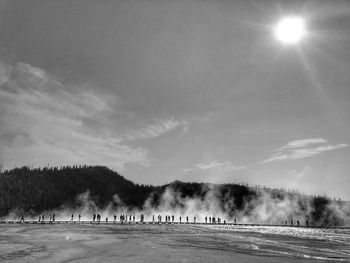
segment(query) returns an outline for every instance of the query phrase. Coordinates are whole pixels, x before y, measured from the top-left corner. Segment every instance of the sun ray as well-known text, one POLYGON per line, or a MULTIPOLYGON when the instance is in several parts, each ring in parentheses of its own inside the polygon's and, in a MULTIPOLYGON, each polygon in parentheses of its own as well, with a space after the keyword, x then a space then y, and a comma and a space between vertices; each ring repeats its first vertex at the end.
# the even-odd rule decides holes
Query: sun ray
POLYGON ((309 62, 309 60, 306 55, 301 48, 297 48, 298 53, 298 57, 307 73, 307 77, 309 77, 313 87, 318 91, 313 93, 318 97, 319 101, 320 99, 320 104, 326 109, 327 109, 328 114, 332 114, 332 119, 337 123, 343 123, 346 118, 340 110, 336 105, 329 94, 328 94, 327 90, 321 82, 318 75, 316 70, 312 66, 309 62))

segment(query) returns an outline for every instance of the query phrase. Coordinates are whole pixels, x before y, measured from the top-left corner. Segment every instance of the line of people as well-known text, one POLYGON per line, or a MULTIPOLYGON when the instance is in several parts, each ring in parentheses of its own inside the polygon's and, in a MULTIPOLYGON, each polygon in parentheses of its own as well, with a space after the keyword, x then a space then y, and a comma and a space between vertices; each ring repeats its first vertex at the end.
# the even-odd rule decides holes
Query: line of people
MULTIPOLYGON (((119 220, 121 223, 126 222, 134 222, 137 220, 136 219, 135 215, 120 214, 119 220)), ((209 221, 207 216, 206 218, 205 216, 205 223, 216 223, 220 224, 222 219, 213 217, 209 217, 209 221)), ((168 215, 164 216, 164 222, 167 223, 175 223, 175 215, 168 215)), ((98 213, 92 215, 92 222, 96 223, 94 222, 100 223, 101 221, 101 215, 98 213)), ((49 217, 49 222, 55 222, 56 218, 55 213, 54 213, 49 217)), ((43 214, 38 218, 38 222, 45 222, 45 214, 43 214)), ((163 220, 163 219, 162 215, 158 215, 157 222, 162 224, 163 220)), ((144 214, 140 214, 140 222, 144 222, 144 214)), ((117 217, 114 213, 113 218, 113 223, 117 223, 117 217)), ((185 223, 190 223, 190 221, 188 215, 184 218, 186 219, 185 223)), ((74 222, 74 214, 71 214, 70 222, 74 222)), ((196 223, 197 219, 195 215, 192 222, 191 223, 196 223)), ((78 222, 82 221, 81 220, 81 214, 78 214, 78 222)), ((20 222, 25 222, 24 217, 22 214, 20 222)), ((155 217, 153 214, 152 218, 152 222, 155 223, 156 222, 155 217)), ((179 222, 182 223, 182 216, 179 216, 179 222)), ((105 221, 108 222, 108 217, 106 217, 105 221)), ((234 219, 235 224, 236 223, 236 219, 234 219)), ((226 222, 224 219, 224 224, 226 224, 226 222)))
MULTIPOLYGON (((155 219, 155 215, 152 215, 152 223, 175 223, 175 215, 164 215, 164 221, 162 215, 157 215, 157 222, 155 219)), ((205 224, 227 224, 225 219, 224 221, 219 217, 212 216, 212 217, 205 216, 204 220, 205 224)), ((135 222, 136 218, 135 214, 133 215, 121 214, 119 218, 119 223, 130 222, 135 222)), ((179 223, 196 223, 197 219, 195 215, 193 218, 193 221, 190 222, 189 216, 186 216, 184 222, 182 216, 179 216, 179 223)), ((92 215, 92 222, 101 223, 101 216, 98 212, 92 215)), ((294 220, 290 218, 290 226, 295 226, 300 227, 300 221, 298 220, 295 221, 296 224, 294 224, 294 220)), ((48 222, 45 219, 45 214, 41 214, 38 219, 38 222, 41 223, 48 222)), ((55 213, 50 215, 48 223, 56 222, 56 217, 55 213)), ((144 222, 145 219, 144 214, 140 214, 140 222, 144 222)), ((115 213, 113 216, 113 223, 117 223, 117 217, 115 213)), ((71 214, 70 222, 74 222, 74 214, 71 214)), ((309 221, 305 219, 305 226, 309 228, 309 221)), ((25 222, 24 215, 22 215, 20 221, 21 222, 25 222)), ((81 220, 81 214, 78 214, 78 222, 82 221, 81 220)), ((288 226, 288 221, 284 221, 283 225, 288 226)), ((234 217, 234 224, 237 224, 237 220, 234 217)), ((105 222, 108 223, 108 217, 106 217, 105 222)))
MULTIPOLYGON (((221 224, 222 222, 221 218, 217 217, 217 218, 213 216, 214 217, 207 217, 206 215, 205 219, 205 223, 214 224, 221 224)), ((236 224, 236 218, 234 218, 234 224, 236 224)), ((226 224, 226 220, 223 220, 223 224, 226 224)))
MULTIPOLYGON (((305 226, 308 227, 309 227, 309 221, 307 220, 305 220, 305 226)), ((300 225, 300 221, 298 220, 296 220, 296 226, 299 227, 300 225)), ((290 221, 290 225, 293 226, 294 226, 294 222, 292 218, 290 221)), ((284 224, 285 225, 286 225, 287 227, 288 223, 286 220, 284 224)))
MULTIPOLYGON (((50 224, 52 221, 52 223, 56 221, 56 216, 54 212, 51 216, 50 214, 49 220, 50 224)), ((45 221, 45 214, 41 214, 43 215, 39 216, 38 221, 40 223, 46 222, 45 221)), ((24 221, 24 218, 22 215, 21 221, 25 222, 24 221)))

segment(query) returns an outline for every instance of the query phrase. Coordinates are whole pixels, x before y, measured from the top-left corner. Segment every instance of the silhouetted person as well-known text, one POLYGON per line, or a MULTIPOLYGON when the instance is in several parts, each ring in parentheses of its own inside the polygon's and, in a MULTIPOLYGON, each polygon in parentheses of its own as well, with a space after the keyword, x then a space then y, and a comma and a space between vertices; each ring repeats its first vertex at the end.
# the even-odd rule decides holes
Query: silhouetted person
POLYGON ((39 216, 38 221, 39 222, 41 222, 41 216, 39 216))
POLYGON ((206 215, 205 219, 205 223, 207 223, 207 219, 208 220, 206 215))
POLYGON ((293 227, 293 219, 291 219, 291 224, 293 227))
POLYGON ((196 217, 194 217, 194 223, 196 223, 196 217))
POLYGON ((93 222, 95 222, 96 218, 96 214, 93 214, 93 222))
POLYGON ((297 221, 297 225, 299 228, 300 224, 299 220, 297 220, 297 221))
POLYGON ((188 217, 187 215, 186 217, 186 222, 188 223, 189 222, 188 217))
POLYGON ((22 214, 20 222, 24 222, 24 216, 22 214))
POLYGON ((306 220, 306 226, 309 227, 309 222, 310 221, 306 220))
POLYGON ((72 223, 73 222, 74 216, 72 213, 71 218, 72 223))
POLYGON ((213 222, 210 220, 212 220, 210 216, 209 219, 209 223, 213 222))
POLYGON ((216 220, 215 222, 215 217, 212 217, 212 223, 215 224, 216 220))
POLYGON ((234 224, 236 224, 236 218, 234 218, 234 224))
POLYGON ((153 215, 152 218, 152 222, 155 223, 155 215, 153 215))
POLYGON ((52 221, 55 222, 55 213, 53 213, 52 217, 52 221))
POLYGON ((106 217, 106 224, 108 221, 108 217, 106 217))
POLYGON ((224 220, 224 225, 226 225, 226 220, 224 220))
POLYGON ((174 224, 175 217, 176 216, 172 215, 172 221, 174 224))
POLYGON ((135 222, 135 215, 133 215, 133 222, 135 222))
POLYGON ((179 220, 179 222, 182 223, 182 219, 180 215, 179 220))
POLYGON ((78 221, 82 220, 81 219, 81 215, 79 213, 78 217, 78 221))
POLYGON ((44 213, 42 216, 42 222, 44 222, 44 213))
POLYGON ((115 214, 114 214, 113 218, 113 222, 116 223, 116 218, 117 218, 115 214))

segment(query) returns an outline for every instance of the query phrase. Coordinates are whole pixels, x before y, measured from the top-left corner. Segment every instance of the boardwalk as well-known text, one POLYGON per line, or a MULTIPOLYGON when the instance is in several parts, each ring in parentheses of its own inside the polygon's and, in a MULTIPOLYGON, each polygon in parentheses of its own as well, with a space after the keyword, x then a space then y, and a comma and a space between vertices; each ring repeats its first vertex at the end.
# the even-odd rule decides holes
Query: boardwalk
POLYGON ((224 225, 247 227, 283 227, 306 228, 314 228, 337 229, 350 229, 350 226, 312 226, 306 227, 308 226, 287 225, 265 224, 252 224, 230 223, 232 222, 226 223, 205 223, 200 222, 196 223, 192 222, 186 223, 188 222, 154 222, 150 221, 142 222, 138 222, 130 221, 124 222, 116 221, 118 222, 108 221, 109 222, 103 221, 98 222, 88 221, 78 221, 62 220, 58 220, 53 222, 47 221, 40 222, 32 220, 28 220, 23 222, 19 221, 9 220, 1 220, 0 224, 36 224, 40 225, 42 224, 46 225, 65 224, 87 224, 92 225, 90 224, 97 225, 199 225, 226 226, 224 225))

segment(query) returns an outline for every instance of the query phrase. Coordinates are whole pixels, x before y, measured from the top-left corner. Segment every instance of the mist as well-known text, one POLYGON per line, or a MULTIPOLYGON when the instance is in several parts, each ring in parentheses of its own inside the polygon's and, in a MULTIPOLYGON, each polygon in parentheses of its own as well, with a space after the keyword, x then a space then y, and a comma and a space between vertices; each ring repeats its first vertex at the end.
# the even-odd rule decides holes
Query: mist
MULTIPOLYGON (((174 183, 165 187, 163 191, 151 193, 140 209, 126 204, 116 193, 107 205, 99 207, 90 195, 90 191, 86 191, 76 196, 73 204, 65 205, 39 213, 25 213, 25 220, 38 220, 40 215, 45 214, 45 220, 49 220, 51 215, 55 213, 56 221, 70 221, 72 213, 76 222, 78 218, 81 214, 81 221, 92 221, 93 214, 99 213, 102 221, 113 221, 113 216, 116 215, 118 223, 120 215, 127 215, 129 222, 129 216, 135 216, 135 221, 139 221, 142 213, 145 221, 152 221, 153 217, 158 221, 158 215, 162 215, 162 222, 165 217, 174 215, 176 223, 182 217, 182 222, 186 222, 187 215, 191 224, 196 216, 196 223, 205 223, 205 217, 221 218, 221 222, 234 222, 235 219, 238 224, 257 224, 290 225, 292 220, 295 226, 299 220, 301 226, 305 226, 307 220, 313 226, 350 226, 350 202, 331 200, 325 197, 315 197, 278 190, 250 187, 251 195, 243 199, 242 203, 237 203, 230 191, 223 191, 223 185, 207 184, 201 184, 201 190, 192 196, 186 194, 178 189, 178 185, 174 183)), ((4 219, 9 220, 18 220, 24 212, 15 208, 4 219)))

